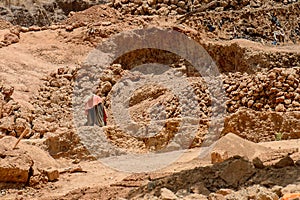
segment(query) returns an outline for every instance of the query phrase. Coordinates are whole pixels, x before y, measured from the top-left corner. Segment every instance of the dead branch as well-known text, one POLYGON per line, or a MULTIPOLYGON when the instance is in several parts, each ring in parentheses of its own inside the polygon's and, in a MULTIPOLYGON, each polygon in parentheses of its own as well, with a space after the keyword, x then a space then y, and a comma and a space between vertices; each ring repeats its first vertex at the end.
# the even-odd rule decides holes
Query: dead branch
POLYGON ((30 129, 28 128, 26 128, 19 137, 13 148, 14 150, 22 138, 30 132, 30 129))

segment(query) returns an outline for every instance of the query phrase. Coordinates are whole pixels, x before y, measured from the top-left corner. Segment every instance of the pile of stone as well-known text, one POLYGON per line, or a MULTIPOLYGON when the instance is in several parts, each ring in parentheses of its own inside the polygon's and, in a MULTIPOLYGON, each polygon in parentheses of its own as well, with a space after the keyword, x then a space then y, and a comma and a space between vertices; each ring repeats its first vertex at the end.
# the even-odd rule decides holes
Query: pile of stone
POLYGON ((229 74, 229 76, 225 78, 224 83, 224 89, 225 89, 229 99, 227 106, 228 112, 232 113, 237 111, 239 108, 244 107, 252 109, 258 111, 275 110, 276 112, 295 111, 300 111, 300 91, 299 84, 300 72, 300 68, 292 68, 288 69, 280 68, 276 68, 264 73, 259 73, 251 75, 244 75, 240 73, 229 74))
MULTIPOLYGON (((300 111, 300 90, 299 86, 300 76, 300 68, 275 68, 265 72, 260 72, 253 74, 249 74, 237 72, 226 75, 222 75, 223 85, 223 90, 226 95, 227 112, 231 113, 235 113, 241 108, 248 108, 255 111, 274 111, 278 112, 293 111, 300 111)), ((209 116, 211 112, 211 96, 205 82, 200 78, 191 80, 195 91, 194 92, 199 103, 198 106, 204 115, 200 116, 201 117, 209 116)))
MULTIPOLYGON (((192 14, 188 14, 182 18, 180 18, 181 22, 185 22, 189 26, 202 33, 209 33, 207 36, 214 39, 239 39, 241 38, 265 44, 265 43, 276 45, 286 43, 298 43, 300 39, 299 25, 297 22, 297 18, 299 18, 299 1, 295 1, 291 4, 285 5, 277 2, 269 1, 267 6, 266 4, 252 9, 247 5, 243 10, 239 10, 223 12, 196 12, 192 14), (266 9, 261 9, 262 7, 266 7, 266 9)), ((226 10, 222 6, 214 9, 217 10, 226 10)), ((262 2, 261 0, 256 2, 262 2)))
MULTIPOLYGON (((30 129, 31 127, 31 123, 33 119, 32 111, 25 107, 22 107, 15 101, 11 97, 14 91, 14 88, 1 82, 0 83, 0 138, 1 138, 6 135, 10 135, 13 136, 18 137, 22 134, 25 129, 30 129)), ((24 138, 28 138, 32 135, 29 134, 24 136, 26 137, 24 138)))
POLYGON ((31 102, 34 107, 33 119, 31 124, 32 128, 32 139, 43 138, 44 140, 43 144, 52 157, 67 156, 71 158, 75 155, 75 157, 80 158, 87 155, 86 151, 80 143, 78 135, 76 135, 73 127, 72 106, 72 98, 74 82, 75 76, 76 78, 77 69, 72 69, 68 67, 61 68, 44 78, 44 85, 40 88, 38 93, 31 102))
POLYGON ((117 9, 124 14, 143 15, 181 15, 189 12, 198 8, 204 7, 208 10, 216 9, 220 11, 228 9, 240 9, 245 6, 250 4, 250 1, 246 0, 241 2, 237 1, 220 1, 222 2, 207 0, 150 0, 113 0, 111 4, 113 7, 117 9))
POLYGON ((114 0, 116 1, 112 1, 112 6, 120 11, 124 14, 145 15, 173 15, 182 14, 186 13, 190 11, 192 7, 192 1, 190 0, 150 0, 146 1, 140 0, 114 0))
POLYGON ((71 111, 72 113, 72 101, 71 101, 73 89, 73 82, 76 70, 67 68, 60 68, 55 72, 51 73, 51 74, 44 78, 44 84, 39 90, 39 92, 32 102, 35 109, 34 114, 34 119, 32 122, 32 129, 35 138, 41 138, 47 133, 53 133, 58 129, 63 127, 68 128, 72 128, 71 111))
POLYGON ((112 0, 110 4, 113 7, 119 10, 122 14, 145 15, 180 15, 185 14, 189 12, 199 10, 199 12, 214 10, 220 12, 220 11, 237 10, 243 9, 244 7, 255 8, 261 7, 264 4, 269 2, 265 1, 260 1, 244 0, 240 1, 236 0, 230 1, 203 0, 112 0))

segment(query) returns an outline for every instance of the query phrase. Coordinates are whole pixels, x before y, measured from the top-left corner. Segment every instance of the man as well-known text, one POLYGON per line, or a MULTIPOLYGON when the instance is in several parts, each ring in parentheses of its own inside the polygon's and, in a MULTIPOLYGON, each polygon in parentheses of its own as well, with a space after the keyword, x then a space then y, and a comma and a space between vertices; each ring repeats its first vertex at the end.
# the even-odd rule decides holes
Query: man
POLYGON ((101 127, 104 126, 106 126, 106 122, 107 118, 106 112, 104 107, 102 98, 98 96, 93 94, 88 100, 86 103, 85 108, 85 113, 87 116, 87 121, 86 125, 88 126, 92 126, 97 125, 101 127))

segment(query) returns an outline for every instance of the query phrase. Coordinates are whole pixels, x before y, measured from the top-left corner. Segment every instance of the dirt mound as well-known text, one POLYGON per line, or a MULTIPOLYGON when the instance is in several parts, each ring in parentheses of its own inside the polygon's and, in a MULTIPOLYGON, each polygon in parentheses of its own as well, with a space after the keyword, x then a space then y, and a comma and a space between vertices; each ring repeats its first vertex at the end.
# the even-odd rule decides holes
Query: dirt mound
MULTIPOLYGON (((242 138, 232 133, 228 133, 213 144, 213 148, 211 151, 219 154, 225 153, 226 155, 225 159, 221 158, 224 160, 235 155, 238 155, 243 156, 249 159, 249 160, 253 160, 256 156, 257 157, 263 153, 271 151, 270 150, 270 149, 242 138)), ((209 156, 211 156, 211 152, 209 156)))
MULTIPOLYGON (((75 12, 84 10, 96 4, 96 2, 87 0, 83 1, 71 0, 53 0, 49 1, 26 1, 21 3, 13 1, 9 1, 10 5, 3 5, 3 7, 0 7, 1 12, 0 16, 4 19, 12 23, 12 24, 27 27, 35 25, 38 26, 47 26, 53 23, 57 23, 67 18, 68 14, 71 12, 75 12)), ((98 3, 104 3, 103 1, 98 3)))
POLYGON ((110 26, 109 22, 110 23, 114 24, 118 22, 123 18, 119 12, 105 5, 97 5, 85 10, 80 12, 74 13, 67 19, 62 23, 64 23, 69 25, 76 24, 86 24, 84 25, 100 23, 99 24, 99 25, 110 26))

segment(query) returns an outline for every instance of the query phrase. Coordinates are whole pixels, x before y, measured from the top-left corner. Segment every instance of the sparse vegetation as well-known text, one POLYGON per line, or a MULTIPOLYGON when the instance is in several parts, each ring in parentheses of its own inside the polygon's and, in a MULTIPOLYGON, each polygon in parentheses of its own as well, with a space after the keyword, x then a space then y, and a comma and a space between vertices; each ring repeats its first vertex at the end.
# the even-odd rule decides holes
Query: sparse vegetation
POLYGON ((276 134, 275 132, 275 137, 276 141, 278 141, 282 140, 282 138, 283 134, 281 132, 277 132, 276 134))

